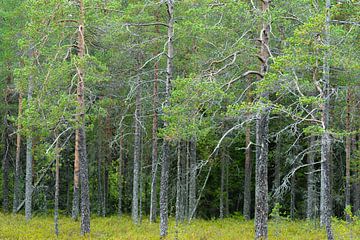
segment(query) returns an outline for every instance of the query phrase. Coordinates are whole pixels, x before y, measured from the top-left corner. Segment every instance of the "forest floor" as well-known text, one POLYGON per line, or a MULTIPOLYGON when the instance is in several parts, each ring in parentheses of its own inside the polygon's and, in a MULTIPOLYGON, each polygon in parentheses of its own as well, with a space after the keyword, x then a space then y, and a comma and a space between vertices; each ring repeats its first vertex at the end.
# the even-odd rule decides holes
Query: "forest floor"
MULTIPOLYGON (((5 215, 0 213, 0 239, 32 239, 36 240, 47 239, 81 239, 79 234, 80 228, 80 221, 74 223, 69 217, 61 216, 59 222, 60 238, 55 238, 53 217, 49 216, 36 216, 28 223, 26 223, 23 215, 5 215)), ((253 239, 254 235, 253 225, 253 221, 246 221, 236 218, 229 218, 222 220, 195 220, 190 225, 186 224, 182 224, 176 229, 173 218, 170 222, 168 239, 187 239, 206 240, 210 239, 223 240, 232 239, 240 240, 253 239)), ((115 216, 103 218, 94 217, 91 222, 91 235, 85 239, 159 239, 159 223, 151 224, 145 219, 140 226, 133 225, 130 217, 125 216, 120 219, 115 216)), ((315 222, 297 221, 291 221, 284 219, 270 220, 269 231, 269 239, 290 240, 290 239, 309 240, 319 240, 326 239, 325 231, 316 226, 315 222)), ((360 220, 349 225, 346 222, 334 219, 333 224, 335 235, 335 239, 360 239, 360 220)))

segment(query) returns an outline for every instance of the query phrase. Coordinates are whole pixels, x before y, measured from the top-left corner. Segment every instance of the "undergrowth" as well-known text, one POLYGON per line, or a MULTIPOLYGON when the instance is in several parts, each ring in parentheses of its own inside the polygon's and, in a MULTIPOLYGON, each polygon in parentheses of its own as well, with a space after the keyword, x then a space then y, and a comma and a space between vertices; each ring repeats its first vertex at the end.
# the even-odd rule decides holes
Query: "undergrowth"
MULTIPOLYGON (((220 220, 195 220, 190 224, 180 224, 176 229, 174 219, 170 219, 169 234, 168 239, 187 239, 206 240, 210 239, 223 240, 232 239, 241 240, 254 239, 253 221, 246 221, 237 217, 220 220)), ((142 224, 138 226, 133 225, 130 217, 126 216, 121 218, 114 216, 103 218, 94 216, 91 221, 91 234, 82 239, 127 239, 131 240, 142 239, 159 239, 159 227, 158 223, 151 223, 147 220, 143 220, 142 224)), ((23 215, 0 214, 0 239, 32 239, 36 240, 45 239, 57 239, 54 233, 54 225, 52 216, 36 216, 27 224, 23 215)), ((311 240, 319 240, 326 239, 325 231, 312 222, 306 221, 291 221, 287 219, 269 221, 269 239, 290 240, 288 239, 311 240)), ((360 221, 353 221, 350 226, 344 221, 334 219, 333 224, 336 239, 354 239, 360 239, 360 221)), ((68 217, 64 216, 60 216, 59 225, 60 233, 58 239, 81 239, 80 234, 80 221, 75 222, 68 217)))

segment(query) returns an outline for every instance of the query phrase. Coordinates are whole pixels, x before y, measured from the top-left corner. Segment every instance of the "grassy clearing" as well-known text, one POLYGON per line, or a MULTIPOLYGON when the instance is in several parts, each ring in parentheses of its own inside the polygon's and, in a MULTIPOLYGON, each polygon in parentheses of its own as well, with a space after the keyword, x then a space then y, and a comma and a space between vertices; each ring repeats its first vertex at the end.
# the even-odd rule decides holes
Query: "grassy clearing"
MULTIPOLYGON (((252 220, 248 222, 232 218, 227 219, 207 221, 203 220, 195 220, 191 225, 183 224, 178 227, 177 234, 173 218, 170 223, 169 239, 175 239, 176 235, 181 239, 192 239, 201 240, 214 239, 219 240, 234 239, 238 240, 253 239, 254 233, 252 220)), ((120 219, 115 216, 105 218, 93 217, 91 224, 91 235, 86 238, 93 239, 159 239, 159 228, 158 224, 151 224, 146 220, 139 226, 133 226, 130 218, 126 216, 120 219)), ((54 232, 53 218, 50 216, 38 216, 33 218, 30 223, 26 223, 23 216, 17 214, 16 216, 0 214, 0 239, 56 239, 54 232)), ((325 232, 321 229, 317 228, 313 222, 280 220, 270 222, 269 231, 269 239, 290 240, 288 239, 311 240, 319 240, 326 239, 325 232)), ((360 239, 360 221, 349 225, 343 221, 334 220, 334 228, 336 239, 360 239)), ((61 216, 60 221, 60 232, 59 239, 81 239, 79 234, 80 222, 74 222, 68 217, 61 216)))

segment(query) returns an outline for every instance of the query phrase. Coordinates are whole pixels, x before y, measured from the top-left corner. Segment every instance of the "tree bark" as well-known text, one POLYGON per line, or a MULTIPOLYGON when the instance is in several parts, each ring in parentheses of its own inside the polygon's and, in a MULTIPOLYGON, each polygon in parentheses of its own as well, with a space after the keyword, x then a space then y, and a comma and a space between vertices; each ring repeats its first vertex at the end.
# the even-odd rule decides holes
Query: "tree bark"
POLYGON ((118 214, 120 218, 122 215, 122 211, 123 185, 123 181, 124 177, 123 172, 123 167, 124 163, 123 156, 123 148, 124 150, 123 143, 123 132, 122 129, 120 133, 119 154, 119 159, 118 178, 118 189, 119 193, 118 202, 118 214))
MULTIPOLYGON (((78 110, 77 119, 80 126, 76 131, 75 142, 75 155, 79 160, 79 172, 81 192, 81 233, 82 235, 90 233, 90 198, 89 193, 88 170, 88 163, 86 149, 85 117, 84 87, 84 79, 85 75, 83 63, 81 63, 77 68, 78 81, 77 90, 77 100, 79 105, 78 110)), ((85 45, 84 32, 85 28, 84 23, 85 15, 84 0, 79 0, 79 17, 78 40, 78 55, 79 59, 83 59, 85 54, 85 45)))
POLYGON ((134 125, 135 130, 134 137, 134 152, 133 175, 133 185, 132 206, 132 219, 135 224, 139 224, 139 193, 140 165, 141 143, 141 128, 140 124, 141 104, 141 81, 139 76, 137 77, 136 86, 136 107, 134 115, 134 125))
MULTIPOLYGON (((346 158, 346 174, 345 195, 345 207, 349 206, 351 205, 350 201, 351 197, 351 184, 350 182, 351 178, 350 171, 351 151, 351 141, 352 137, 350 134, 351 130, 352 132, 351 125, 351 101, 352 95, 351 90, 349 87, 347 90, 347 96, 346 117, 346 131, 347 133, 345 142, 346 142, 345 146, 346 158)), ((347 213, 346 215, 346 220, 349 221, 351 220, 349 215, 347 213)))
MULTIPOLYGON (((322 116, 322 123, 323 131, 321 139, 321 188, 320 211, 320 221, 321 225, 325 225, 328 239, 334 239, 331 226, 331 198, 330 173, 330 164, 329 160, 331 152, 331 138, 328 127, 329 127, 329 123, 330 99, 331 95, 330 84, 329 49, 326 49, 324 55, 323 78, 322 76, 323 84, 323 92, 322 96, 323 102, 320 107, 322 116)), ((326 0, 326 14, 324 38, 324 43, 325 47, 330 48, 330 14, 331 2, 330 0, 326 0)))
POLYGON ((250 214, 251 208, 251 185, 252 169, 251 148, 251 129, 249 125, 247 125, 245 131, 245 141, 246 145, 245 154, 245 169, 244 190, 244 199, 243 210, 243 214, 246 220, 250 220, 251 216, 250 214))
POLYGON ((196 157, 197 159, 196 152, 196 139, 193 137, 190 141, 190 167, 189 186, 189 220, 193 219, 195 217, 196 213, 195 214, 196 208, 196 182, 197 166, 197 162, 196 157))
POLYGON ((103 150, 102 139, 101 130, 101 126, 100 128, 101 123, 101 119, 100 118, 99 122, 97 134, 97 201, 98 199, 97 206, 97 214, 100 216, 104 216, 102 215, 103 211, 103 198, 102 179, 102 170, 103 150))
POLYGON ((153 113, 152 136, 152 173, 151 184, 150 217, 150 222, 154 222, 156 221, 157 195, 157 179, 158 157, 158 139, 157 135, 158 127, 158 116, 157 112, 158 104, 158 60, 155 64, 154 69, 154 74, 153 97, 153 113))
MULTIPOLYGON (((268 133, 269 115, 269 111, 266 106, 260 108, 257 115, 256 126, 256 154, 255 189, 255 239, 268 239, 268 133)), ((262 24, 262 28, 260 36, 261 48, 260 52, 261 64, 261 68, 260 72, 264 77, 268 70, 268 61, 270 54, 269 38, 270 36, 270 24, 264 19, 262 24)), ((266 0, 263 0, 261 4, 261 8, 263 15, 269 11, 270 1, 266 0)), ((268 100, 268 93, 264 92, 261 97, 268 100)))
MULTIPOLYGON (((20 154, 21 152, 21 133, 20 135, 21 128, 21 124, 19 123, 17 124, 16 145, 16 156, 15 163, 14 184, 14 192, 13 209, 13 213, 16 213, 16 211, 18 207, 20 202, 21 188, 20 180, 21 162, 20 154)), ((18 100, 18 119, 20 119, 22 115, 22 95, 23 94, 19 93, 18 100)))
MULTIPOLYGON (((307 155, 307 161, 309 165, 308 167, 307 180, 307 219, 310 220, 315 218, 316 192, 316 186, 314 177, 314 173, 315 169, 313 163, 314 165, 314 153, 312 149, 307 155)), ((314 146, 315 144, 315 137, 311 135, 310 140, 310 146, 314 146)))
MULTIPOLYGON (((32 196, 33 188, 32 184, 33 180, 33 155, 32 157, 33 140, 30 132, 27 137, 26 144, 26 166, 25 187, 25 217, 28 222, 31 218, 32 208, 32 196)), ((33 94, 34 83, 33 82, 33 77, 31 76, 29 77, 28 88, 27 100, 28 102, 28 108, 30 108, 33 94)))
MULTIPOLYGON (((160 188, 160 237, 163 238, 168 234, 168 180, 169 174, 170 156, 170 140, 165 136, 163 139, 163 153, 161 173, 160 188)), ((168 36, 167 45, 167 59, 166 76, 165 97, 165 101, 164 105, 165 107, 169 106, 171 87, 171 83, 173 76, 173 66, 174 48, 173 44, 174 32, 174 4, 172 0, 167 0, 166 2, 168 17, 168 27, 167 38, 168 36)), ((164 128, 168 127, 168 122, 164 121, 164 128)))
POLYGON ((4 149, 2 167, 2 195, 3 199, 2 206, 4 212, 8 212, 9 210, 9 169, 10 147, 10 138, 9 134, 10 134, 9 128, 8 115, 10 114, 9 107, 9 99, 8 99, 10 92, 10 88, 9 84, 11 83, 11 76, 10 76, 8 77, 7 78, 7 85, 5 92, 5 100, 4 98, 5 106, 5 110, 6 108, 3 124, 4 122, 4 130, 3 135, 4 149))
POLYGON ((219 216, 221 220, 222 219, 224 218, 224 198, 225 193, 224 195, 225 175, 225 150, 223 149, 221 149, 221 154, 220 158, 221 170, 220 187, 220 204, 219 208, 220 212, 219 216))
MULTIPOLYGON (((55 170, 55 190, 54 209, 54 223, 55 233, 57 237, 59 234, 59 229, 58 225, 59 225, 58 221, 59 217, 59 190, 60 174, 59 176, 60 168, 60 156, 59 139, 56 143, 55 150, 56 154, 55 159, 56 157, 55 170)), ((54 137, 57 138, 57 136, 54 137)))
MULTIPOLYGON (((15 163, 14 184, 14 188, 13 209, 13 213, 15 214, 20 202, 21 188, 20 181, 21 161, 20 155, 21 151, 21 137, 20 130, 21 132, 21 127, 20 123, 17 123, 16 145, 16 156, 15 163)), ((19 93, 18 100, 18 119, 20 119, 22 115, 22 95, 23 94, 19 93)))

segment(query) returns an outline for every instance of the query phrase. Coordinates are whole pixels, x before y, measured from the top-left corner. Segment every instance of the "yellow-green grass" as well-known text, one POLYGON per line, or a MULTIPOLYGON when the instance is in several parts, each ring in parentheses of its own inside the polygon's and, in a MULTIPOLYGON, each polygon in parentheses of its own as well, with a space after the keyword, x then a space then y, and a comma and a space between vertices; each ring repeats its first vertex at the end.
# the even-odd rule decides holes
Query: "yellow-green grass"
MULTIPOLYGON (((245 221, 233 218, 229 218, 222 220, 195 220, 190 224, 182 224, 176 228, 174 220, 170 219, 169 234, 168 239, 187 239, 205 240, 210 239, 222 240, 231 239, 242 240, 254 238, 253 221, 245 221)), ((138 226, 134 225, 129 217, 125 216, 121 218, 114 216, 103 218, 94 216, 91 221, 91 235, 82 238, 90 239, 159 239, 159 227, 158 223, 151 223, 146 219, 138 226)), ((35 216, 31 221, 27 223, 22 215, 0 214, 0 239, 56 239, 54 232, 53 216, 35 216)), ((281 221, 270 221, 269 228, 269 239, 290 240, 288 239, 311 240, 319 240, 326 239, 325 231, 317 227, 314 222, 279 220, 281 221)), ((334 220, 333 225, 336 239, 360 239, 360 222, 355 222, 350 225, 343 221, 338 220, 334 220)), ((80 222, 74 222, 68 217, 60 216, 59 227, 60 232, 59 239, 81 239, 80 234, 80 222)))

